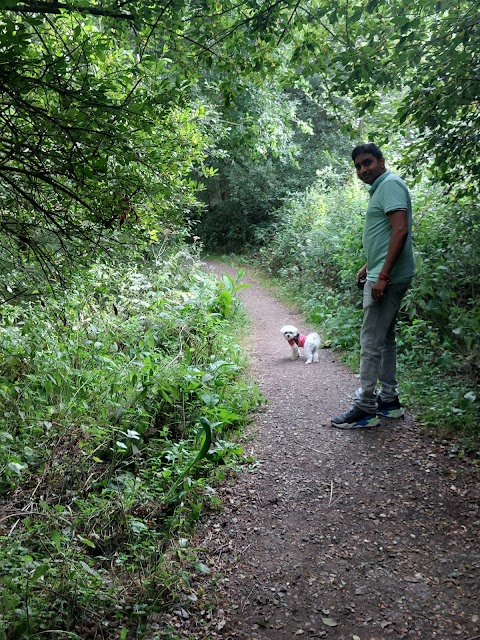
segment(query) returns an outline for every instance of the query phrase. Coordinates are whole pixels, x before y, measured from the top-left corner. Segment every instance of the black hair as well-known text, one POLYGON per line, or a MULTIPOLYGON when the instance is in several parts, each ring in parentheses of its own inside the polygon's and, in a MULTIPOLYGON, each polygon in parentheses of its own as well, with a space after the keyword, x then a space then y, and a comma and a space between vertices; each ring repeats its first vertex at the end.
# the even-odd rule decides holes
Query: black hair
POLYGON ((372 143, 361 144, 356 146, 353 150, 351 156, 353 161, 355 161, 356 157, 361 154, 372 154, 376 159, 384 158, 381 150, 376 144, 372 143))

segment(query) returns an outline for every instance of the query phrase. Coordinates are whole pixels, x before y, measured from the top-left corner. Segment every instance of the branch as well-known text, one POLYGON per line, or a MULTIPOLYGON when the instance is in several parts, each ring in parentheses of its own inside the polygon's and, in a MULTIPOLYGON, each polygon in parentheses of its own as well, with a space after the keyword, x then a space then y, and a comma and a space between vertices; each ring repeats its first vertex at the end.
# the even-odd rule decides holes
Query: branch
POLYGON ((287 30, 291 23, 299 7, 301 0, 297 0, 297 1, 293 10, 290 16, 289 17, 288 21, 283 30, 277 42, 277 46, 280 44, 287 30))
POLYGON ((281 4, 286 4, 285 0, 278 0, 264 9, 260 10, 255 14, 248 17, 241 21, 234 24, 229 28, 224 31, 222 35, 215 40, 214 45, 217 45, 242 27, 247 25, 252 22, 259 19, 261 15, 262 16, 267 16, 275 7, 283 5, 281 4))
POLYGON ((37 211, 41 213, 57 230, 58 233, 63 234, 69 239, 70 239, 68 232, 46 208, 42 205, 32 196, 31 196, 23 189, 3 174, 3 180, 8 184, 9 184, 13 191, 19 195, 37 211))
POLYGON ((303 6, 300 6, 299 9, 303 10, 308 16, 320 24, 321 27, 327 31, 334 41, 341 42, 339 43, 345 44, 345 42, 340 38, 323 22, 308 9, 303 6))
POLYGON ((53 1, 55 2, 33 2, 26 0, 23 2, 19 2, 15 5, 8 8, 8 11, 20 13, 55 14, 60 14, 65 11, 72 13, 79 13, 85 15, 93 15, 125 20, 134 21, 136 18, 135 14, 105 9, 99 7, 77 6, 71 4, 53 1))
MULTIPOLYGON (((34 171, 22 169, 21 167, 13 167, 6 165, 0 167, 0 176, 4 171, 9 171, 14 173, 23 175, 27 177, 36 178, 40 180, 44 183, 65 194, 65 195, 78 203, 91 213, 95 213, 91 206, 86 202, 83 199, 75 190, 63 185, 57 180, 54 178, 49 177, 47 173, 42 171, 34 171)), ((24 196, 27 194, 24 191, 24 196)), ((9 181, 10 184, 13 184, 9 181)))
POLYGON ((140 52, 140 61, 142 61, 147 47, 150 39, 154 32, 159 22, 171 4, 172 4, 173 0, 169 0, 157 17, 153 26, 152 26, 143 46, 140 52))
POLYGON ((28 289, 24 289, 24 290, 9 297, 2 300, 0 300, 0 305, 8 303, 12 300, 21 298, 23 296, 29 291, 28 289))

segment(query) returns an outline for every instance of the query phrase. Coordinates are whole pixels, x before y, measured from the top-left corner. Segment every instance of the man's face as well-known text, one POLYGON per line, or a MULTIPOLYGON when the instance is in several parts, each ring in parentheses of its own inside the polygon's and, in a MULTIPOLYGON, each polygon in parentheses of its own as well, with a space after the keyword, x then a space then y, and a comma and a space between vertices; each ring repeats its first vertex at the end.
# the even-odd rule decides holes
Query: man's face
POLYGON ((373 154, 367 153, 362 153, 357 156, 354 162, 357 174, 360 180, 367 184, 372 185, 378 177, 386 171, 384 158, 377 159, 373 154))

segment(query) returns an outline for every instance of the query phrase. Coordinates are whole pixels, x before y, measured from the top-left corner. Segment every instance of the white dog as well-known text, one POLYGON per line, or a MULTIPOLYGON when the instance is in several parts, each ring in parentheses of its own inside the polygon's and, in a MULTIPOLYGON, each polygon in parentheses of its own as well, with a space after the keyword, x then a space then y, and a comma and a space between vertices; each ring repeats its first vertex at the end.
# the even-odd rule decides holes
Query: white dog
POLYGON ((315 332, 310 333, 307 335, 301 334, 295 326, 289 325, 285 325, 281 330, 281 332, 292 348, 292 359, 298 359, 299 355, 299 347, 303 348, 303 352, 306 358, 305 364, 317 363, 319 360, 319 350, 321 343, 320 336, 315 332))

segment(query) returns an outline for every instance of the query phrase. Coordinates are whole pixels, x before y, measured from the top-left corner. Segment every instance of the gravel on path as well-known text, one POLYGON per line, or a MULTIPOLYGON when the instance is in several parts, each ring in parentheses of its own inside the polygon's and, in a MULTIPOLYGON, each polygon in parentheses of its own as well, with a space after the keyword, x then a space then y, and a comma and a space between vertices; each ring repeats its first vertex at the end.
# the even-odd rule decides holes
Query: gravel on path
MULTIPOLYGON (((282 324, 294 324, 305 333, 311 330, 300 315, 279 302, 248 275, 243 280, 252 284, 240 294, 252 321, 252 334, 247 346, 254 375, 268 403, 256 416, 245 445, 258 462, 218 489, 223 505, 220 511, 206 513, 198 529, 198 541, 203 561, 212 571, 203 580, 204 597, 213 604, 200 629, 185 619, 184 637, 233 640, 293 640, 297 638, 328 638, 332 640, 372 640, 418 638, 429 640, 480 640, 480 524, 478 471, 473 464, 452 456, 448 443, 425 433, 408 411, 404 420, 382 420, 380 427, 351 431, 335 430, 328 419, 349 407, 359 379, 338 362, 337 354, 322 348, 319 363, 306 366, 302 360, 290 360, 290 347, 280 333, 282 324)), ((208 266, 219 275, 224 272, 234 275, 236 270, 217 264, 208 266)))

